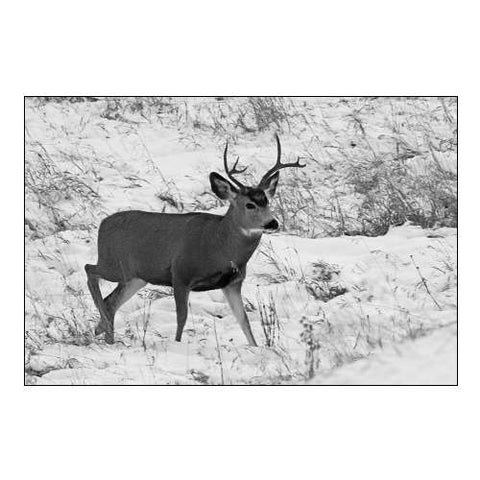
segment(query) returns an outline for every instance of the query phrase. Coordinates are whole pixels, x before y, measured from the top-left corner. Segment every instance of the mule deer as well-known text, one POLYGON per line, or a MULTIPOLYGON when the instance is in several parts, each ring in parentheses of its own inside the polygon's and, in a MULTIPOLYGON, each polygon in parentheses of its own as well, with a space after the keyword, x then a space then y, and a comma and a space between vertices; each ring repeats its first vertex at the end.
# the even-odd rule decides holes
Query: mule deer
POLYGON ((275 166, 268 170, 256 187, 244 186, 234 175, 244 172, 247 168, 237 169, 238 158, 230 170, 227 162, 228 142, 225 147, 223 159, 225 171, 229 180, 214 172, 210 174, 211 189, 220 199, 230 201, 229 209, 224 216, 205 213, 170 214, 139 211, 122 211, 105 218, 100 225, 98 235, 98 265, 85 265, 89 289, 101 318, 95 330, 96 336, 104 332, 106 343, 114 343, 114 317, 117 310, 140 289, 148 283, 173 287, 177 319, 176 341, 180 341, 187 317, 189 292, 222 289, 228 302, 250 345, 257 346, 244 308, 241 293, 242 283, 246 274, 246 265, 259 243, 262 233, 276 231, 279 226, 269 207, 269 202, 275 193, 281 169, 289 167, 305 167, 298 161, 290 163, 281 163, 281 147, 279 137, 275 135, 277 146, 277 160, 275 166), (118 283, 118 286, 103 300, 99 286, 99 278, 118 283))

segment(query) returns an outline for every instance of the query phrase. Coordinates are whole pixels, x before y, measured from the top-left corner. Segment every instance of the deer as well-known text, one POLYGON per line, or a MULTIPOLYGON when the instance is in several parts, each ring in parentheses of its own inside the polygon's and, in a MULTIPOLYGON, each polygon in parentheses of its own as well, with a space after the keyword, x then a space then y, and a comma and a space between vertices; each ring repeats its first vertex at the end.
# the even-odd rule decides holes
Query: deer
POLYGON ((228 165, 228 139, 224 148, 223 162, 227 179, 215 172, 210 173, 209 178, 212 191, 219 199, 230 202, 225 215, 198 212, 184 213, 165 213, 134 210, 117 212, 103 219, 98 230, 98 260, 96 265, 86 264, 87 284, 95 305, 101 315, 95 330, 95 336, 105 333, 105 343, 114 344, 114 317, 119 308, 147 284, 173 287, 177 325, 175 340, 180 343, 188 314, 188 299, 191 291, 197 292, 221 289, 250 346, 257 346, 244 306, 241 292, 246 273, 247 263, 257 248, 263 233, 271 233, 279 230, 279 224, 272 214, 270 203, 276 191, 280 170, 287 168, 304 168, 298 157, 296 162, 282 163, 280 139, 276 133, 277 159, 275 165, 265 173, 257 186, 245 186, 235 176, 244 172, 249 167, 237 168, 239 156, 231 169, 228 165), (110 294, 103 299, 99 285, 100 278, 118 284, 110 294))

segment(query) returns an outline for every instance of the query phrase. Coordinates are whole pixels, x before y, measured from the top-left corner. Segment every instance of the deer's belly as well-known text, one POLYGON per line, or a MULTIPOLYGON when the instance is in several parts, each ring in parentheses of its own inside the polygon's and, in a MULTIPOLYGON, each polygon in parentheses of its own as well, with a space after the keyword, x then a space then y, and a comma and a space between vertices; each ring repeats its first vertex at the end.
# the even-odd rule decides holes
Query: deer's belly
POLYGON ((223 288, 233 283, 240 281, 244 278, 244 274, 236 266, 232 266, 230 269, 223 271, 216 272, 207 276, 197 279, 192 282, 191 289, 194 291, 205 291, 219 289, 223 288))
POLYGON ((144 272, 141 276, 138 276, 148 283, 155 285, 166 286, 172 286, 172 277, 170 268, 166 268, 162 270, 154 268, 149 271, 144 272))
POLYGON ((161 286, 165 286, 172 287, 172 283, 171 279, 167 278, 156 277, 152 277, 147 280, 144 280, 148 283, 155 285, 161 286))

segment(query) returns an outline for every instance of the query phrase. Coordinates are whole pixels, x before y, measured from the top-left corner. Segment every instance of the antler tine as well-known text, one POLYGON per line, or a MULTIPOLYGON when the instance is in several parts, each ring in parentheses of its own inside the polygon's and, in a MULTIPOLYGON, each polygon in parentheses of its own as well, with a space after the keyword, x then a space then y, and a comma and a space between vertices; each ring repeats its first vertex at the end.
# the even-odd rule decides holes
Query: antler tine
POLYGON ((265 185, 268 180, 272 176, 278 171, 284 168, 290 167, 303 168, 307 165, 305 164, 300 164, 300 157, 298 157, 296 162, 286 163, 281 163, 281 147, 280 140, 277 134, 275 132, 275 136, 277 145, 277 160, 275 165, 270 169, 267 172, 262 178, 259 184, 261 186, 265 185))
POLYGON ((238 169, 236 168, 238 164, 239 159, 238 155, 237 158, 231 170, 230 168, 229 170, 227 157, 228 147, 228 141, 227 141, 224 152, 224 168, 226 173, 231 181, 239 187, 241 188, 245 188, 245 186, 239 181, 235 178, 232 176, 236 174, 245 172, 248 167, 244 167, 243 169, 238 169))
POLYGON ((277 158, 276 165, 280 164, 281 162, 281 146, 279 137, 277 133, 275 133, 275 137, 277 146, 277 158))
POLYGON ((246 171, 248 167, 246 166, 242 169, 236 169, 237 165, 239 161, 239 156, 237 156, 237 158, 231 170, 231 173, 234 174, 238 173, 242 173, 246 171))

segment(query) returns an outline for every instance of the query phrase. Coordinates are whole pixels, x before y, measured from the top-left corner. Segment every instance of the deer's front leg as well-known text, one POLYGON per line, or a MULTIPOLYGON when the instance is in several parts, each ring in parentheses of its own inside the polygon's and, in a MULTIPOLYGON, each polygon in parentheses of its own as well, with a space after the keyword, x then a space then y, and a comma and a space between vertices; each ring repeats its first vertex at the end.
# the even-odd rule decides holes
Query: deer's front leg
POLYGON ((174 297, 176 305, 177 323, 177 328, 175 340, 180 342, 185 324, 187 319, 188 313, 188 307, 189 289, 183 284, 177 281, 174 285, 174 297))
POLYGON ((234 315, 247 339, 248 343, 252 346, 257 346, 257 344, 252 333, 248 318, 244 308, 241 292, 242 282, 238 282, 223 288, 224 294, 234 315))

